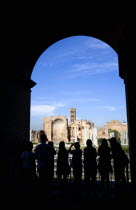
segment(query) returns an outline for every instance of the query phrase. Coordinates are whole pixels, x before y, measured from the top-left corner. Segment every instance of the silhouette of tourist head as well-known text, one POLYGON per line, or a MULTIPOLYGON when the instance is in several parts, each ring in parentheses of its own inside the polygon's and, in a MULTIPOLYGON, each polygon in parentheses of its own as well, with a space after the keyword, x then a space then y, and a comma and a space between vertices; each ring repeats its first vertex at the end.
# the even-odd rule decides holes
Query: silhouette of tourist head
POLYGON ((64 141, 60 141, 59 146, 59 150, 61 150, 65 149, 65 142, 64 141))
POLYGON ((53 141, 49 141, 48 144, 48 146, 49 144, 52 148, 54 145, 53 141))
POLYGON ((103 138, 102 141, 101 145, 103 146, 107 146, 108 144, 107 139, 103 138))
POLYGON ((75 149, 79 149, 80 147, 79 141, 78 143, 77 141, 74 145, 75 149))
POLYGON ((48 140, 46 134, 41 134, 40 139, 41 144, 42 143, 46 143, 48 140))
POLYGON ((87 139, 86 143, 87 147, 91 147, 92 145, 92 140, 91 139, 87 139))
POLYGON ((112 146, 116 146, 118 143, 116 138, 114 137, 113 137, 109 139, 110 145, 112 146))
POLYGON ((33 148, 33 143, 30 141, 24 141, 24 150, 31 151, 33 148))

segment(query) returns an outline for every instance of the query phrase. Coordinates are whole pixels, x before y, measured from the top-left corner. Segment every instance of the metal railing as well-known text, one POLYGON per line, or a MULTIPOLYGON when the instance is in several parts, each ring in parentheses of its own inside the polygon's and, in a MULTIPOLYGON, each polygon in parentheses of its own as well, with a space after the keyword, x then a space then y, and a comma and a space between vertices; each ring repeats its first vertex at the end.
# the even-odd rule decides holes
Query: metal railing
MULTIPOLYGON (((125 173, 126 181, 128 182, 132 181, 130 179, 130 164, 128 164, 128 168, 125 168, 125 173)), ((56 170, 57 172, 57 158, 58 160, 57 153, 54 157, 54 179, 58 178, 57 177, 56 170)), ((109 173, 109 180, 111 181, 115 181, 115 178, 113 164, 113 160, 111 160, 112 168, 113 168, 113 172, 111 173, 109 173)), ((82 155, 82 179, 83 181, 85 177, 84 176, 84 165, 83 161, 84 163, 84 158, 82 155)), ((71 166, 71 171, 69 176, 68 177, 69 180, 72 181, 74 180, 73 172, 73 168, 71 166)), ((101 180, 101 176, 98 169, 97 168, 96 180, 99 181, 101 180)), ((72 156, 70 153, 68 159, 69 165, 71 165, 72 160, 72 156)), ((96 159, 98 165, 98 162, 99 158, 96 158, 96 159)))

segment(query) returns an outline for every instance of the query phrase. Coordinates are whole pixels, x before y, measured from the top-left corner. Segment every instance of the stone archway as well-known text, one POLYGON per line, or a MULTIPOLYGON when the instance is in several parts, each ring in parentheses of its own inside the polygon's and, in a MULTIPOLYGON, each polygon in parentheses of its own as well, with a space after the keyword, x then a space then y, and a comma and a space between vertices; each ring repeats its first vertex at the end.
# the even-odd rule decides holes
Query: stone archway
MULTIPOLYGON (((51 22, 50 21, 46 22, 46 29, 38 24, 38 30, 34 32, 35 25, 29 24, 29 21, 24 20, 24 24, 19 24, 13 21, 8 20, 8 24, 4 25, 4 29, 1 25, 2 36, 1 49, 1 63, 3 75, 1 85, 2 94, 1 95, 1 111, 2 109, 1 118, 2 125, 1 128, 2 131, 1 140, 2 138, 1 147, 7 147, 11 152, 11 149, 7 143, 10 135, 12 141, 12 150, 13 148, 18 159, 18 147, 16 143, 18 141, 18 144, 25 139, 29 139, 30 121, 30 110, 31 88, 36 84, 31 79, 33 68, 40 55, 52 44, 66 37, 77 35, 82 35, 91 36, 99 39, 110 45, 118 54, 119 62, 119 76, 124 79, 126 90, 126 99, 128 122, 128 130, 130 150, 131 174, 132 182, 136 185, 136 143, 135 139, 136 121, 136 91, 134 91, 135 77, 135 61, 133 52, 135 52, 134 40, 133 38, 134 31, 132 26, 133 20, 122 16, 121 19, 110 18, 104 17, 104 14, 97 14, 96 20, 91 13, 88 19, 76 20, 74 19, 70 20, 64 24, 64 20, 58 22, 57 18, 51 22), (9 34, 9 29, 12 24, 12 35, 9 34), (14 141, 14 139, 18 140, 14 141)), ((3 172, 2 178, 9 173, 9 166, 11 163, 9 160, 7 167, 3 172)), ((2 165, 4 165, 4 150, 0 153, 2 165)), ((7 159, 11 160, 10 154, 7 159)))

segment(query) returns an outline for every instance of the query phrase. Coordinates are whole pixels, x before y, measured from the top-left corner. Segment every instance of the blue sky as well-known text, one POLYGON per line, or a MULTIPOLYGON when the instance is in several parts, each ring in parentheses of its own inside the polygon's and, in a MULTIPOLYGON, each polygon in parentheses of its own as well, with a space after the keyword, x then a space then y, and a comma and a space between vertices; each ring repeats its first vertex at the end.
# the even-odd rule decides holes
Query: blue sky
POLYGON ((86 36, 73 36, 61 40, 53 44, 47 49, 44 52, 37 61, 34 67, 31 79, 35 81, 38 84, 32 88, 31 97, 31 118, 30 129, 38 130, 43 128, 43 119, 46 117, 61 115, 67 116, 69 123, 70 108, 76 108, 77 115, 77 119, 84 119, 92 121, 98 129, 103 126, 108 122, 112 120, 119 120, 120 122, 127 121, 126 112, 125 90, 124 81, 119 77, 118 64, 118 57, 115 51, 107 44, 95 38, 86 36))

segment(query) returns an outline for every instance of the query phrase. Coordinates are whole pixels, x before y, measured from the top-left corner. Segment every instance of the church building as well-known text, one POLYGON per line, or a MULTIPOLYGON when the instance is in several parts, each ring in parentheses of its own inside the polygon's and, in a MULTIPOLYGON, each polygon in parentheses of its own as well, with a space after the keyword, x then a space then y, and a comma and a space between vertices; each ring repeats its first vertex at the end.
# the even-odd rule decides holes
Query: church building
POLYGON ((79 143, 84 145, 86 144, 86 140, 89 138, 92 140, 93 144, 93 145, 97 146, 97 129, 94 125, 94 123, 87 120, 76 120, 76 110, 75 108, 71 108, 70 111, 70 122, 68 125, 68 120, 66 116, 60 116, 62 115, 48 117, 44 117, 44 120, 43 129, 45 132, 49 141, 53 141, 56 145, 57 144, 61 141, 67 142, 74 142, 79 141, 79 143))

